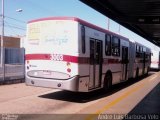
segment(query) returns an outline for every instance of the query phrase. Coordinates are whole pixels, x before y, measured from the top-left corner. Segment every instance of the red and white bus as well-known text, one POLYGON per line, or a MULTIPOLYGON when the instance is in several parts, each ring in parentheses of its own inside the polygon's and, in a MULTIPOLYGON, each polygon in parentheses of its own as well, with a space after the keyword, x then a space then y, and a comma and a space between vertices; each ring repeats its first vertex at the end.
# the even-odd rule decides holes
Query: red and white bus
POLYGON ((35 86, 55 88, 72 91, 81 92, 87 92, 103 88, 106 90, 112 85, 125 81, 126 81, 130 78, 134 78, 148 73, 149 68, 150 64, 150 49, 140 44, 129 41, 129 39, 99 27, 75 17, 51 17, 49 18, 45 18, 33 20, 28 22, 27 27, 27 36, 26 59, 26 84, 35 86))

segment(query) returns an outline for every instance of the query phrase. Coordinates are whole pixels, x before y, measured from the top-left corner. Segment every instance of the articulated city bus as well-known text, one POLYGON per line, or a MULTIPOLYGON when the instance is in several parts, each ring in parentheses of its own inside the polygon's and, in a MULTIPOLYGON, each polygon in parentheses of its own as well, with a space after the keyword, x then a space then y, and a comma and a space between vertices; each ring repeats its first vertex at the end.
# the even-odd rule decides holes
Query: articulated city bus
POLYGON ((122 82, 126 81, 131 78, 135 78, 148 73, 150 64, 150 49, 138 43, 132 43, 129 39, 99 27, 75 17, 51 17, 49 18, 45 18, 33 20, 28 22, 27 27, 27 36, 26 59, 26 84, 28 85, 44 87, 56 88, 70 91, 81 92, 87 92, 103 88, 107 90, 113 85, 122 82))
POLYGON ((158 50, 156 50, 152 49, 151 52, 152 52, 151 59, 151 65, 150 66, 151 70, 160 70, 160 51, 158 50))

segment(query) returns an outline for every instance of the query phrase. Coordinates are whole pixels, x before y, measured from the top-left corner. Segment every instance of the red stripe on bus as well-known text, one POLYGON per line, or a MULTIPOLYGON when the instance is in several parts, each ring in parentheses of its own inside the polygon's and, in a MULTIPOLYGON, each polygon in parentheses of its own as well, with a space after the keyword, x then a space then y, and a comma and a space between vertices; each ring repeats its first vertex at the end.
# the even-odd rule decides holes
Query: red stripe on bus
POLYGON ((63 61, 71 62, 76 63, 85 64, 89 64, 90 63, 90 59, 86 57, 79 57, 75 56, 63 55, 63 61))
POLYGON ((26 56, 25 54, 25 59, 28 60, 50 60, 51 59, 50 54, 27 54, 26 56))
MULTIPOLYGON (((90 60, 89 58, 85 57, 79 57, 75 56, 63 55, 63 59, 61 60, 52 60, 55 61, 63 61, 77 63, 85 64, 89 64, 90 60)), ((25 59, 28 60, 51 60, 51 54, 26 54, 25 59)))
POLYGON ((151 61, 151 63, 155 64, 159 64, 160 62, 158 61, 151 61))
MULTIPOLYGON (((63 61, 76 63, 85 64, 90 64, 90 58, 88 57, 80 57, 67 55, 63 55, 63 59, 61 60, 52 60, 55 61, 63 61)), ((26 60, 51 60, 51 54, 26 54, 25 57, 26 60)), ((103 60, 103 64, 118 64, 122 62, 118 59, 112 59, 104 58, 103 60)))

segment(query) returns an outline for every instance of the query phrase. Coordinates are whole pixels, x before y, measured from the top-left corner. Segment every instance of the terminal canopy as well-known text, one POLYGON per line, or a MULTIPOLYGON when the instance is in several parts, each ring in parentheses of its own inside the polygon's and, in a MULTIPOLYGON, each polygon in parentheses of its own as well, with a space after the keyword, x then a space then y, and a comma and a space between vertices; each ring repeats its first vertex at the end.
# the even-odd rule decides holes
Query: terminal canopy
POLYGON ((80 0, 84 3, 88 5, 106 16, 107 16, 115 21, 129 29, 143 37, 154 44, 159 46, 160 48, 160 0, 118 0, 120 1, 114 0, 80 0))

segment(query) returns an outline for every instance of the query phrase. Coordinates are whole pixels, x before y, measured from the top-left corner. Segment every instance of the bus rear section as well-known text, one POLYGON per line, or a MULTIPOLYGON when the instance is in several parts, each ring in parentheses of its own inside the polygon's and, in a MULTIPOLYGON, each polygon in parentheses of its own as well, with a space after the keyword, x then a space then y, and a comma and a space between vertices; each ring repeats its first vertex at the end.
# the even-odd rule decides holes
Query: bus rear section
POLYGON ((78 22, 76 21, 70 20, 54 18, 50 19, 41 19, 30 21, 27 26, 27 37, 28 43, 27 41, 26 58, 26 84, 28 85, 44 87, 56 88, 73 91, 78 91, 78 54, 79 56, 78 49, 78 22))
POLYGON ((134 77, 137 78, 140 76, 147 75, 149 71, 151 62, 151 52, 150 48, 147 47, 142 45, 142 44, 135 42, 135 55, 134 70, 134 77))
POLYGON ((160 51, 158 50, 151 50, 152 53, 151 58, 151 65, 150 66, 151 70, 160 70, 160 51))

